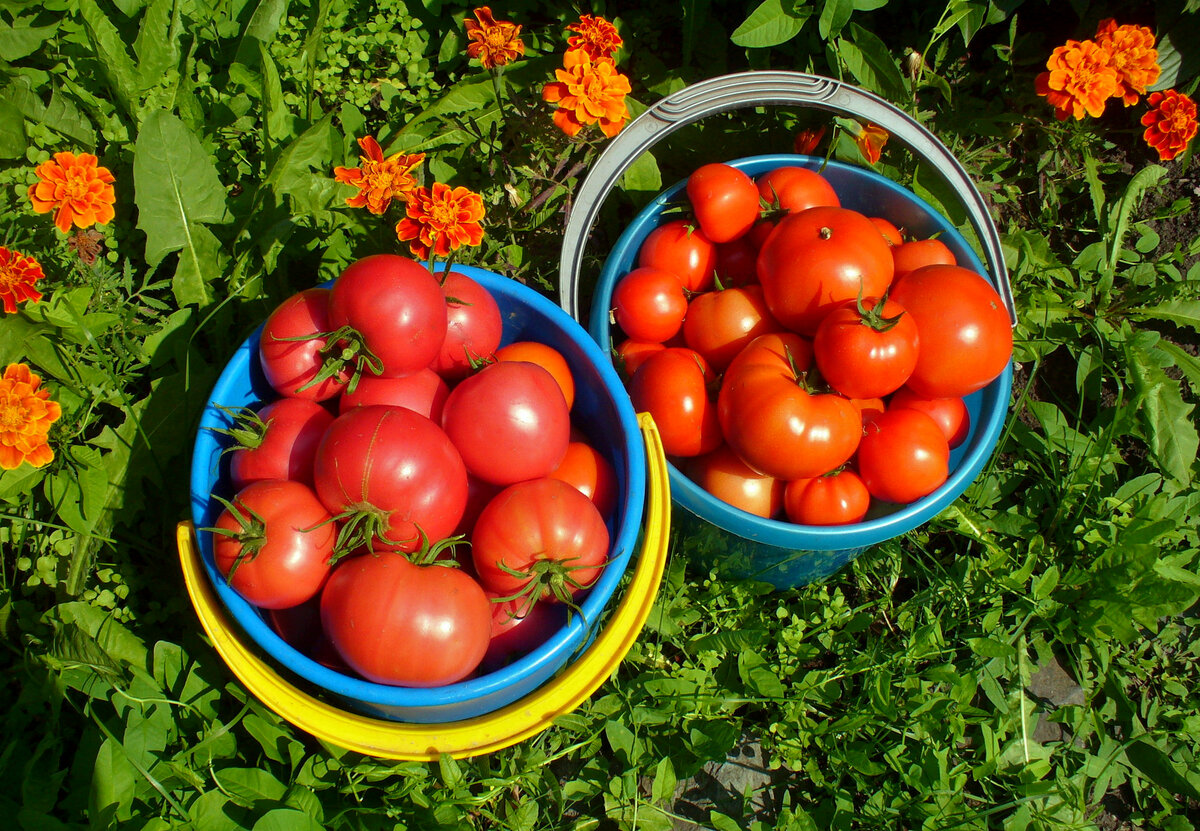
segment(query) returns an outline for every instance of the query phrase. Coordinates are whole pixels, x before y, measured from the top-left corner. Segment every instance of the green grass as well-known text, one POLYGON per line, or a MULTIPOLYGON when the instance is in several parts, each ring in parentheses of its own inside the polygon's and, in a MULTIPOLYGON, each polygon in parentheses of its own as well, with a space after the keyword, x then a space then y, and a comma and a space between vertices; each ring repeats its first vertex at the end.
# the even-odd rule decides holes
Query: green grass
MULTIPOLYGON (((204 638, 180 580, 173 526, 190 515, 184 471, 200 410, 227 356, 279 301, 370 252, 396 249, 390 221, 346 208, 332 166, 357 163, 356 137, 376 135, 386 150, 428 153, 428 176, 481 191, 488 206, 487 238, 467 259, 556 295, 557 248, 570 195, 605 142, 597 131, 573 143, 555 129, 539 91, 558 65, 573 12, 526 1, 493 12, 525 25, 526 60, 505 70, 502 108, 491 78, 464 58, 463 5, 345 0, 179 3, 168 0, 58 0, 41 4, 0 2, 0 244, 39 258, 45 299, 0 317, 0 365, 27 362, 62 405, 49 466, 0 472, 0 701, 0 812, 21 829, 195 829, 666 828, 693 810, 674 799, 676 787, 750 740, 762 748, 772 782, 765 812, 746 794, 716 804, 700 821, 714 829, 1191 829, 1200 811, 1197 429, 1200 254, 1191 153, 1164 163, 1141 141, 1140 106, 1058 123, 1032 82, 1056 44, 1090 36, 1103 16, 1151 26, 1159 36, 1165 83, 1194 93, 1196 2, 1159 3, 1128 21, 1116 4, 957 1, 923 9, 897 2, 744 5, 610 3, 587 10, 619 21, 634 113, 682 86, 726 71, 789 67, 841 78, 877 91, 925 123, 960 158, 993 206, 1017 299, 1016 378, 1008 420, 993 458, 965 496, 927 525, 872 549, 824 583, 780 591, 704 570, 704 534, 675 530, 665 582, 645 631, 614 676, 580 708, 537 737, 483 758, 429 764, 372 759, 311 739, 247 694, 204 638), (84 264, 25 196, 35 165, 61 150, 96 153, 116 176, 117 210, 95 264, 84 264), (1057 661, 1081 688, 1069 704, 1035 696, 1034 674, 1057 661), (918 83, 903 71, 909 50, 923 52, 929 70, 918 83)), ((707 119, 643 161, 606 202, 584 266, 593 272, 632 211, 699 161, 790 150, 791 135, 820 115, 767 108, 707 119)), ((955 214, 955 207, 894 144, 877 167, 955 214)), ((832 144, 835 158, 861 162, 845 134, 832 144)))

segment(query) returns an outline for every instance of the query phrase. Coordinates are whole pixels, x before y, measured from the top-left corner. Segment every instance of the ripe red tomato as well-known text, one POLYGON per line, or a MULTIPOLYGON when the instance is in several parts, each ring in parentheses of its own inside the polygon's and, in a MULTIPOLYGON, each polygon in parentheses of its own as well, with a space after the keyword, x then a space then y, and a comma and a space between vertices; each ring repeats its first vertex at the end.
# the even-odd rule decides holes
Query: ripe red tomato
POLYGON ((687 310, 687 297, 682 284, 672 272, 657 268, 639 267, 625 275, 617 283, 612 293, 613 314, 615 321, 631 339, 650 342, 664 342, 679 332, 687 310))
POLYGON ((554 376, 541 366, 524 361, 501 361, 487 366, 462 381, 451 391, 443 410, 442 425, 471 473, 487 482, 504 485, 548 475, 563 459, 570 439, 570 415, 564 396, 554 376))
POLYGON ((633 339, 623 339, 615 348, 616 358, 615 362, 625 379, 631 378, 644 361, 652 355, 667 348, 663 343, 638 341, 633 339))
POLYGON ((898 280, 903 276, 923 266, 932 264, 957 265, 955 256, 945 243, 935 238, 928 239, 912 240, 893 247, 892 252, 895 270, 894 280, 898 280))
POLYGON ((391 254, 376 254, 358 260, 347 267, 333 285, 329 309, 330 324, 336 329, 347 327, 353 329, 361 343, 349 338, 343 340, 350 348, 359 350, 358 358, 374 374, 392 377, 410 374, 429 366, 439 353, 446 336, 448 310, 445 297, 438 281, 427 268, 409 258, 391 254), (368 351, 376 357, 377 363, 366 356, 368 351))
POLYGON ((252 482, 269 479, 291 479, 312 486, 313 457, 325 430, 333 420, 333 415, 324 406, 310 399, 285 397, 268 403, 257 411, 237 415, 230 433, 235 442, 230 454, 230 481, 237 492, 252 482))
POLYGON ((714 280, 726 288, 756 284, 758 280, 756 266, 759 247, 752 242, 754 230, 749 233, 732 241, 715 246, 717 258, 714 280))
POLYGON ((572 440, 562 461, 550 474, 551 478, 559 479, 573 486, 593 501, 604 517, 610 517, 615 506, 618 489, 617 476, 613 467, 606 457, 587 442, 579 440, 572 440))
POLYGON ((305 603, 319 592, 330 572, 336 536, 333 518, 307 485, 289 480, 265 480, 252 483, 238 492, 216 521, 213 539, 215 564, 235 591, 252 604, 267 609, 281 609, 305 603))
POLYGON ((752 469, 782 480, 818 477, 846 463, 857 448, 862 429, 861 415, 852 403, 840 395, 809 392, 801 377, 811 361, 811 346, 795 333, 771 333, 753 340, 731 363, 725 374, 718 399, 719 422, 727 442, 752 469))
POLYGON ((562 353, 549 345, 536 341, 525 340, 512 342, 495 351, 496 361, 524 361, 542 366, 554 377, 563 394, 569 409, 573 407, 575 396, 575 381, 569 365, 562 353))
POLYGON ((610 541, 606 523, 592 500, 567 483, 553 478, 540 478, 517 483, 506 488, 487 505, 477 520, 471 541, 472 558, 481 583, 486 589, 506 598, 522 594, 535 600, 569 601, 598 578, 607 561, 610 541))
POLYGON ((426 417, 406 408, 381 405, 360 406, 338 416, 327 430, 317 452, 314 465, 315 491, 331 514, 340 515, 352 512, 367 519, 377 527, 364 526, 365 542, 379 547, 394 547, 410 552, 420 548, 423 534, 429 541, 439 541, 452 534, 464 511, 467 497, 467 476, 461 455, 441 428, 426 417))
POLYGON ((1008 313, 998 293, 985 278, 965 268, 948 265, 930 265, 915 270, 896 282, 890 296, 906 308, 917 324, 921 345, 916 366, 907 384, 917 393, 932 398, 950 398, 963 397, 985 386, 1001 373, 1011 358, 1013 339, 1008 313))
POLYGON ((399 553, 375 552, 348 558, 337 565, 321 596, 321 623, 330 642, 351 668, 374 683, 419 687, 443 686, 462 680, 477 668, 487 650, 491 632, 492 604, 478 583, 461 569, 442 565, 416 565, 399 553))
POLYGON ((700 166, 689 176, 685 189, 700 228, 713 243, 724 243, 739 237, 748 232, 760 216, 759 191, 753 180, 743 171, 723 163, 713 163, 700 166))
POLYGON ((683 335, 687 346, 701 354, 716 371, 723 370, 743 347, 757 336, 783 329, 770 313, 761 286, 750 285, 702 293, 691 298, 683 327, 683 335))
POLYGON ((274 631, 286 642, 301 653, 311 654, 323 636, 320 623, 319 594, 303 603, 288 608, 267 610, 266 617, 274 631))
POLYGON ((787 484, 784 496, 784 508, 788 519, 796 524, 822 526, 858 523, 865 516, 870 504, 870 494, 859 476, 851 469, 843 469, 834 473, 816 478, 793 480, 787 484))
POLYGON ((342 392, 351 376, 351 368, 333 365, 318 379, 325 363, 325 354, 330 348, 327 336, 332 328, 329 316, 330 289, 312 288, 294 294, 278 306, 267 319, 260 336, 259 357, 264 376, 271 387, 282 396, 307 398, 316 401, 327 400, 342 392))
POLYGON ((857 455, 858 472, 871 495, 886 502, 905 504, 913 502, 931 493, 943 484, 948 477, 949 445, 940 427, 925 413, 909 409, 887 410, 866 422, 857 455))
POLYGON ((891 283, 894 269, 891 250, 876 227, 863 214, 841 207, 815 207, 783 218, 765 242, 759 256, 757 268, 768 306, 776 319, 788 329, 811 337, 824 316, 836 305, 859 297, 882 297, 891 283))
POLYGON ((636 412, 650 412, 656 422, 665 453, 671 456, 693 456, 711 451, 721 444, 721 432, 715 405, 709 387, 716 382, 715 375, 703 357, 693 350, 681 347, 670 347, 649 357, 632 377, 628 386, 630 397, 636 412))
POLYGON ((529 603, 526 598, 497 602, 498 595, 492 593, 492 633, 487 651, 479 667, 481 672, 493 672, 506 666, 523 657, 539 647, 560 631, 567 623, 568 607, 562 604, 539 602, 529 603))
POLYGON ((759 177, 756 184, 760 197, 770 208, 795 213, 811 207, 824 206, 840 206, 840 201, 832 186, 824 176, 810 169, 796 166, 781 166, 765 173, 759 177))
POLYGON ((821 321, 814 336, 813 347, 815 362, 825 381, 837 391, 850 398, 862 399, 877 398, 890 394, 902 386, 912 373, 918 359, 919 341, 916 323, 900 304, 890 298, 880 305, 878 298, 864 298, 860 301, 848 301, 835 307, 821 321))
POLYGON ((461 272, 452 271, 448 274, 443 273, 441 283, 447 306, 447 323, 446 334, 440 350, 432 361, 431 368, 449 381, 459 380, 471 372, 473 362, 490 359, 500 344, 503 324, 498 306, 491 293, 476 281, 461 272))
POLYGON ((752 470, 728 445, 723 444, 716 450, 690 460, 686 467, 687 475, 707 492, 719 499, 739 509, 764 518, 772 518, 781 511, 785 482, 752 470))
POLYGON ((705 291, 711 288, 717 260, 715 244, 705 236, 704 232, 688 220, 678 219, 669 221, 651 231, 645 238, 638 252, 638 265, 665 270, 674 273, 686 290, 691 292, 705 291))
POLYGON ((339 400, 339 412, 344 413, 356 407, 377 404, 405 407, 429 418, 439 424, 445 400, 449 394, 449 387, 445 380, 431 368, 426 368, 407 376, 392 378, 369 375, 360 379, 354 391, 343 393, 339 400))
POLYGON ((928 398, 919 395, 907 387, 902 387, 890 397, 887 407, 891 409, 915 409, 926 413, 940 426, 949 443, 951 449, 958 447, 967 438, 970 428, 970 414, 963 398, 928 398))
POLYGON ((896 225, 886 218, 878 217, 869 217, 870 221, 879 229, 886 242, 891 246, 896 246, 900 245, 904 242, 902 233, 896 225))

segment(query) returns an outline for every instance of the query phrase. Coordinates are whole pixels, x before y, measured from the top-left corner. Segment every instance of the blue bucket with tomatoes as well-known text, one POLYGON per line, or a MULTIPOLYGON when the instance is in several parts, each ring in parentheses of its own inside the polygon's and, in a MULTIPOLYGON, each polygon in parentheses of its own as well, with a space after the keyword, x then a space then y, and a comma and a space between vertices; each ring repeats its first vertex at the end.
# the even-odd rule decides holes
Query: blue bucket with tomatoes
MULTIPOLYGON (((937 238, 949 249, 958 265, 984 277, 994 290, 1011 326, 1016 318, 998 234, 974 185, 950 152, 918 123, 879 97, 831 79, 790 72, 749 72, 705 81, 666 98, 634 121, 608 147, 576 195, 578 207, 568 224, 561 266, 563 276, 561 304, 583 320, 579 275, 584 241, 605 195, 637 156, 667 134, 714 112, 765 104, 801 104, 880 125, 941 176, 960 199, 980 245, 979 253, 943 215, 908 189, 865 168, 809 156, 776 154, 721 161, 755 179, 779 167, 797 167, 817 172, 833 187, 842 207, 887 220, 918 240, 937 238)), ((902 504, 874 500, 863 518, 843 524, 805 524, 749 512, 713 495, 682 469, 691 460, 669 455, 671 498, 686 511, 676 513, 675 529, 687 540, 683 549, 696 564, 732 576, 765 581, 779 588, 792 588, 829 577, 867 549, 919 527, 955 501, 980 474, 997 445, 1007 417, 1013 368, 1009 360, 987 385, 963 397, 969 429, 949 451, 946 479, 930 493, 902 504)), ((627 225, 607 257, 591 292, 588 328, 595 341, 614 353, 625 335, 614 321, 614 292, 623 277, 638 268, 640 250, 655 229, 679 218, 688 203, 685 179, 659 194, 627 225)))
MULTIPOLYGON (((248 639, 304 689, 365 715, 396 721, 427 724, 457 722, 490 714, 528 695, 562 672, 584 650, 607 615, 640 539, 647 488, 647 458, 642 431, 619 377, 606 356, 579 323, 541 294, 508 278, 471 266, 454 266, 493 295, 503 321, 502 346, 519 341, 537 341, 553 348, 564 357, 575 382, 575 398, 571 413, 572 426, 611 464, 617 483, 616 503, 607 518, 610 543, 609 557, 598 579, 578 599, 577 613, 549 616, 540 644, 504 666, 479 671, 464 680, 435 687, 397 686, 372 682, 294 646, 284 635, 280 620, 246 600, 230 586, 216 565, 212 534, 202 530, 196 535, 203 567, 219 601, 248 639)), ((232 426, 231 410, 256 406, 277 397, 265 377, 258 353, 261 327, 243 342, 222 372, 203 411, 195 440, 191 468, 191 518, 197 530, 213 527, 224 507, 217 497, 232 498, 227 450, 233 440, 221 431, 232 426)))

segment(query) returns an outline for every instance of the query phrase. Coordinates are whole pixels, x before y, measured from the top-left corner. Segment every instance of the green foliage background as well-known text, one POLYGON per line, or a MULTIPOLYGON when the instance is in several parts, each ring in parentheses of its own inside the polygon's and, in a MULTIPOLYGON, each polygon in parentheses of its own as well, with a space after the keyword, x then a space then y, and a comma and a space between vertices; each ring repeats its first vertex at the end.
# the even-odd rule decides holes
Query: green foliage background
MULTIPOLYGON (((492 78, 465 59, 462 21, 469 8, 436 0, 0 0, 0 244, 36 256, 46 269, 45 298, 0 319, 0 363, 29 362, 63 406, 52 465, 0 473, 1 815, 21 829, 670 828, 679 817, 676 787, 750 740, 761 746, 774 783, 765 809, 745 794, 687 816, 711 828, 1191 828, 1200 806, 1197 614, 1197 337, 1200 271, 1191 154, 1161 165, 1141 140, 1136 108, 1111 107, 1101 120, 1056 122, 1032 84, 1056 44, 1089 36, 1103 16, 1153 26, 1167 87, 1194 94, 1200 37, 1195 0, 1126 9, 1081 1, 959 0, 920 6, 885 0, 623 3, 568 10, 529 0, 492 7, 497 17, 523 23, 528 56, 505 70, 501 105, 492 78), (372 133, 388 152, 428 152, 428 176, 481 190, 488 204, 488 237, 472 261, 554 294, 563 215, 602 138, 571 142, 556 131, 538 93, 560 61, 565 27, 581 11, 606 15, 621 27, 633 113, 686 84, 728 71, 786 67, 839 77, 880 93, 929 126, 964 162, 994 207, 1018 303, 1017 376, 1009 420, 994 458, 967 494, 927 526, 871 550, 826 583, 785 591, 709 573, 700 563, 715 553, 704 531, 676 530, 666 581, 647 629, 615 676, 583 707, 540 736, 484 758, 430 764, 377 761, 311 739, 246 694, 200 633, 179 576, 173 526, 189 514, 184 471, 202 403, 232 349, 289 293, 334 276, 352 258, 397 247, 388 222, 345 208, 332 166, 357 163, 356 138, 372 133), (25 197, 35 165, 59 151, 94 152, 116 176, 117 212, 96 262, 87 266, 25 197), (1035 671, 1056 660, 1079 682, 1080 700, 1048 703, 1030 692, 1035 671), (1035 740, 1039 717, 1060 726, 1061 740, 1035 740)), ((789 150, 793 133, 818 121, 812 113, 750 110, 706 120, 638 164, 606 203, 584 264, 593 272, 631 212, 698 162, 789 150)), ((899 148, 888 148, 878 167, 956 217, 956 205, 899 148)), ((861 163, 852 140, 835 130, 831 154, 861 163)))

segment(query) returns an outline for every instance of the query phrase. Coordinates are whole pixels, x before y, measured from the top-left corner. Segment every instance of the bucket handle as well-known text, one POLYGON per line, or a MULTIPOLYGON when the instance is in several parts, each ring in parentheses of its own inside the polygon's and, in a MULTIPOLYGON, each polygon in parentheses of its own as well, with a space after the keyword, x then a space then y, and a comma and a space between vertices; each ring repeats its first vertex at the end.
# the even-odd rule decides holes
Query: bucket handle
POLYGON ((660 100, 624 127, 600 154, 578 190, 565 228, 560 261, 560 305, 579 320, 578 278, 586 242, 604 199, 627 169, 644 152, 670 133, 712 114, 750 106, 800 104, 877 124, 934 170, 959 197, 982 246, 987 265, 1014 327, 1018 319, 999 236, 985 201, 959 161, 930 131, 903 111, 875 94, 830 78, 789 71, 752 71, 721 76, 691 85, 660 100))

